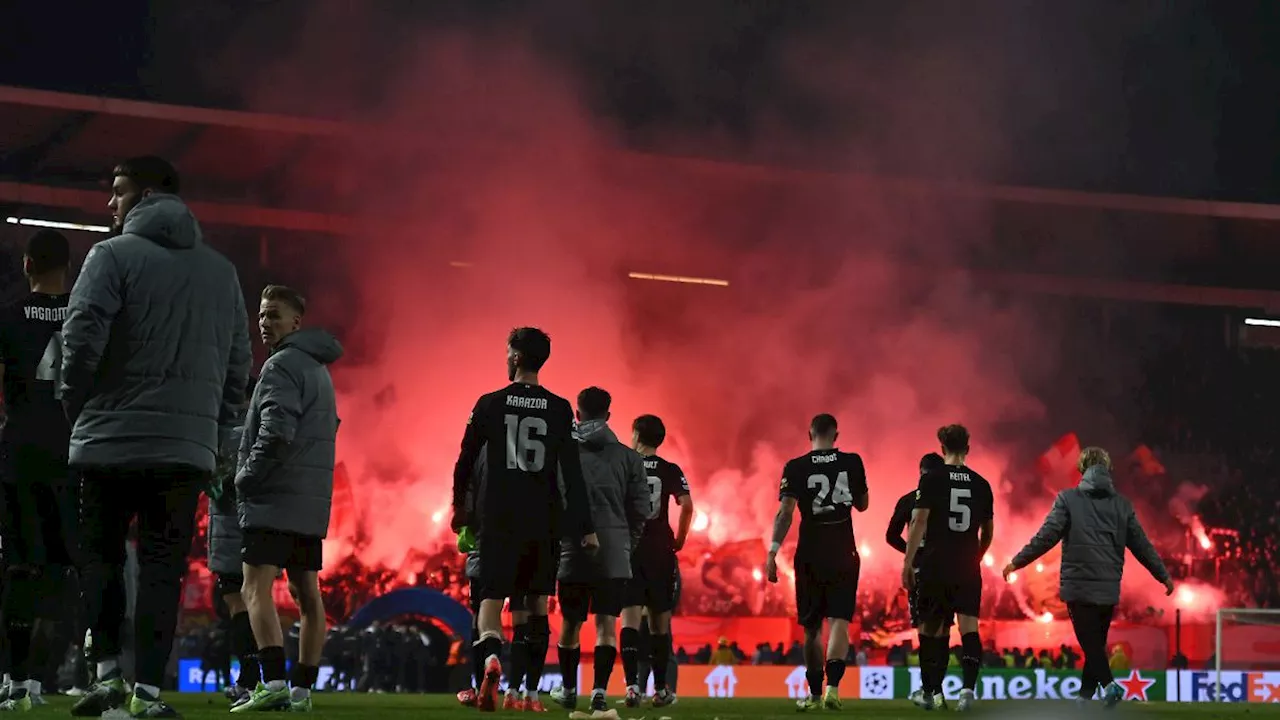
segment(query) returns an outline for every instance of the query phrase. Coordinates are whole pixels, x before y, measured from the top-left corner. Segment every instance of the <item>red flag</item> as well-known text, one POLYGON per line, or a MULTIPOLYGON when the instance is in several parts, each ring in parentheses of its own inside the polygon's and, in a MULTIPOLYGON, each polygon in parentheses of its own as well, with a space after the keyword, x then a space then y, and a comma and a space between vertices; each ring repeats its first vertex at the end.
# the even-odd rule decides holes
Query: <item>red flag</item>
POLYGON ((1080 477, 1077 467, 1081 447, 1076 433, 1069 433, 1059 438, 1037 461, 1037 470, 1046 489, 1054 493, 1073 486, 1078 483, 1080 477))

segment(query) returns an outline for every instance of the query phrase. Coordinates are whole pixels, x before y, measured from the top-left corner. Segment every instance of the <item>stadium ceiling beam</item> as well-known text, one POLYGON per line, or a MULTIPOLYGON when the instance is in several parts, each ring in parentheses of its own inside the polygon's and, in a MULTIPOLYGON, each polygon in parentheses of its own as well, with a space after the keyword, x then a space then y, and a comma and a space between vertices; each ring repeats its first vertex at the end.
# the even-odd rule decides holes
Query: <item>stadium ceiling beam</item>
MULTIPOLYGON (((274 209, 239 205, 193 201, 188 205, 204 224, 311 232, 339 235, 348 235, 353 225, 351 217, 303 211, 274 209)), ((0 202, 33 207, 74 209, 105 218, 107 214, 106 203, 108 198, 106 192, 51 187, 24 183, 0 181, 0 202)))
MULTIPOLYGON (((932 276, 954 277, 956 282, 977 281, 986 287, 1008 291, 1132 302, 1143 302, 1205 306, 1280 313, 1280 291, 1181 285, 997 271, 969 270, 939 270, 931 268, 926 271, 932 276)), ((354 219, 348 216, 215 203, 190 202, 193 212, 206 224, 322 233, 334 235, 349 235, 355 227, 354 219)), ((70 209, 105 216, 105 193, 98 191, 58 188, 30 184, 0 181, 0 202, 31 207, 70 209)), ((918 275, 926 270, 898 264, 897 269, 911 270, 918 275)), ((454 263, 455 267, 468 268, 471 263, 454 263)))
MULTIPOLYGON (((619 150, 620 160, 661 166, 663 170, 678 165, 688 169, 731 178, 820 184, 826 187, 866 188, 880 192, 897 192, 927 196, 966 197, 993 201, 1174 215, 1280 221, 1280 205, 1166 197, 971 183, 951 183, 889 178, 871 175, 795 169, 769 165, 619 150)), ((38 90, 0 85, 0 103, 207 125, 232 127, 288 134, 356 138, 367 128, 358 124, 335 121, 182 106, 38 90)))
POLYGON ((0 158, 0 165, 7 173, 24 179, 32 177, 39 169, 50 152, 69 140, 82 130, 95 115, 91 112, 84 111, 73 113, 62 122, 43 140, 27 146, 13 149, 0 158))

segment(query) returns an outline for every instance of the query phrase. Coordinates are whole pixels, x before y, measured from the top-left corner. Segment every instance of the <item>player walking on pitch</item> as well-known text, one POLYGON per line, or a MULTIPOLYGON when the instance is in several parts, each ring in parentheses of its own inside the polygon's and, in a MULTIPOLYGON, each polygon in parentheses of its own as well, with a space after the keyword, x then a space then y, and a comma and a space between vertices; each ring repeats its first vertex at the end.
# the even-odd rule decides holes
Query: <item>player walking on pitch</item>
POLYGON ((495 711, 501 675, 502 626, 501 613, 504 598, 530 595, 538 600, 529 604, 535 612, 526 620, 524 638, 530 652, 530 672, 526 692, 536 701, 537 683, 548 650, 550 629, 546 614, 546 599, 554 592, 560 537, 569 537, 592 553, 599 547, 590 515, 577 445, 572 436, 574 414, 569 402, 539 385, 538 374, 550 355, 550 338, 538 328, 519 328, 509 333, 506 366, 511 384, 479 398, 469 418, 454 473, 451 526, 456 533, 469 526, 476 537, 481 598, 476 649, 486 661, 477 704, 482 711, 495 711), (472 514, 468 514, 466 497, 475 463, 482 452, 486 452, 487 478, 477 490, 472 514), (558 474, 566 489, 561 496, 558 474))
POLYGON ((581 655, 579 636, 588 614, 594 615, 597 641, 594 653, 594 680, 590 706, 593 711, 607 711, 605 696, 617 654, 617 621, 623 608, 625 587, 631 576, 631 558, 647 519, 649 496, 643 459, 636 451, 621 444, 607 424, 612 397, 602 388, 590 387, 578 394, 576 433, 594 526, 601 541, 600 551, 593 556, 585 553, 580 544, 566 538, 562 543, 559 573, 559 598, 563 621, 557 650, 564 684, 551 692, 554 700, 567 709, 577 708, 577 677, 581 655))
POLYGON ((774 584, 778 579, 776 556, 789 531, 795 509, 799 505, 801 521, 794 565, 798 619, 805 632, 804 655, 810 694, 796 703, 800 712, 819 708, 818 696, 822 696, 821 705, 829 709, 841 709, 838 687, 844 673, 848 647, 848 625, 854 613, 860 566, 853 531, 852 510, 865 511, 870 503, 863 460, 855 453, 846 453, 834 448, 838 434, 836 418, 826 413, 812 419, 809 432, 813 450, 786 463, 780 487, 780 506, 774 523, 773 540, 766 562, 767 579, 774 584), (821 634, 824 619, 828 622, 830 635, 824 657, 821 634), (824 669, 828 688, 823 695, 824 669))
MULTIPOLYGON (((901 497, 897 502, 886 533, 886 541, 893 548, 905 554, 908 544, 902 535, 909 525, 916 504, 916 490, 913 489, 901 497)), ((919 468, 918 486, 919 478, 934 470, 941 468, 945 465, 944 459, 937 453, 928 453, 921 458, 919 468)), ((918 628, 920 624, 918 602, 915 591, 908 592, 908 607, 911 627, 918 628)), ((920 559, 917 554, 917 564, 920 559)))
POLYGON ((965 465, 970 439, 967 429, 957 423, 940 428, 937 434, 946 466, 926 473, 920 480, 902 573, 903 586, 916 593, 920 622, 920 660, 922 687, 911 694, 911 700, 926 711, 945 706, 941 688, 948 662, 950 627, 957 616, 961 632, 963 683, 957 710, 971 710, 983 651, 978 631, 982 589, 982 560, 993 539, 993 496, 989 482, 965 465))
POLYGON ((676 604, 678 571, 676 554, 684 547, 692 522, 694 507, 685 475, 679 466, 658 456, 657 451, 665 440, 666 430, 662 420, 654 415, 642 415, 632 423, 632 447, 643 457, 648 493, 648 518, 638 546, 632 556, 632 578, 627 584, 622 630, 620 634, 622 660, 627 688, 624 704, 631 708, 639 705, 648 673, 640 674, 639 641, 643 613, 647 609, 651 634, 650 652, 655 692, 652 705, 662 707, 674 703, 676 698, 668 686, 671 648, 671 616, 676 604), (673 534, 669 518, 669 504, 673 497, 680 508, 678 528, 673 534))

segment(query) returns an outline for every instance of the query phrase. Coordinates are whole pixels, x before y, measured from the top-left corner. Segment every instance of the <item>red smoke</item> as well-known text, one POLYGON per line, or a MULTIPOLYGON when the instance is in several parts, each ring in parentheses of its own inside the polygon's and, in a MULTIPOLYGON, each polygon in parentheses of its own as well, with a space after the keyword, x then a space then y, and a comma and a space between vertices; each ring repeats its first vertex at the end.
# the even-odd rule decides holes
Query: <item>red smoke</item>
MULTIPOLYGON (((330 303, 359 303, 363 338, 381 338, 374 364, 334 368, 341 389, 339 451, 352 476, 355 501, 371 535, 364 559, 397 567, 409 549, 428 547, 446 536, 449 479, 468 412, 477 396, 505 384, 504 338, 511 327, 534 324, 550 332, 554 349, 542 379, 551 390, 571 398, 586 385, 600 385, 614 394, 613 428, 626 440, 631 419, 644 412, 662 415, 670 432, 664 454, 683 465, 713 541, 769 537, 783 462, 807 450, 806 423, 817 412, 833 412, 840 421, 841 447, 864 454, 869 475, 872 508, 856 520, 869 585, 896 585, 900 559, 882 540, 895 500, 916 482, 918 458, 936 448, 935 429, 963 421, 975 437, 971 465, 998 486, 996 570, 1030 537, 1048 504, 1029 505, 1001 480, 1014 464, 1007 429, 1039 420, 1044 410, 1023 381, 1057 372, 1056 339, 1035 312, 991 299, 959 274, 936 275, 929 269, 969 255, 990 233, 979 205, 893 196, 866 183, 798 180, 786 174, 633 154, 620 150, 620 126, 586 108, 579 78, 558 66, 517 31, 420 32, 350 5, 324 4, 268 53, 239 46, 227 54, 260 79, 248 95, 256 109, 310 113, 358 122, 369 128, 320 177, 298 177, 300 185, 327 182, 350 193, 357 230, 340 262, 358 278, 359 297, 347 300, 310 289, 317 315, 330 303), (628 271, 728 279, 729 287, 676 285, 628 279, 628 271), (889 255, 923 258, 919 267, 887 263, 889 255)), ((995 133, 965 108, 976 94, 973 77, 953 88, 937 47, 916 64, 905 50, 877 63, 836 65, 840 51, 795 43, 789 54, 799 85, 814 91, 815 78, 842 75, 841 102, 893 99, 872 113, 879 135, 849 127, 828 138, 762 135, 754 142, 774 152, 791 144, 874 161, 883 142, 929 148, 939 164, 1000 165, 995 133), (965 148, 936 147, 921 116, 973 125, 965 148), (893 86, 928 76, 927 104, 893 86), (804 58, 824 59, 819 74, 804 58)), ((691 149, 719 133, 669 138, 691 149)), ((346 552, 344 538, 334 538, 330 557, 346 552)))

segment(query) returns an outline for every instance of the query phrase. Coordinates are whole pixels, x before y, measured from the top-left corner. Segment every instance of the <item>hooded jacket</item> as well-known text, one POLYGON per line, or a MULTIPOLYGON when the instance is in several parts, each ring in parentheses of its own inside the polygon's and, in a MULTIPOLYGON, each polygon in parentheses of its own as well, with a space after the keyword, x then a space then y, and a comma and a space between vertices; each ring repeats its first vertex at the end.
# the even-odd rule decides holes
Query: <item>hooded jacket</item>
POLYGON ((72 291, 62 334, 62 360, 59 396, 72 428, 68 457, 73 466, 119 466, 180 465, 212 473, 219 446, 219 428, 229 429, 242 403, 252 361, 244 298, 234 265, 203 242, 199 224, 180 198, 169 194, 154 194, 140 201, 126 216, 123 235, 95 244, 86 258, 72 291))
POLYGON ((1060 594, 1063 602, 1079 602, 1110 606, 1118 604, 1126 550, 1130 550, 1143 566, 1160 582, 1167 582, 1169 574, 1143 529, 1129 500, 1116 492, 1110 472, 1102 465, 1087 468, 1078 487, 1060 492, 1041 528, 1023 550, 1011 562, 1018 569, 1025 567, 1049 551, 1060 541, 1063 545, 1060 579, 1060 594))
POLYGON ((629 579, 631 575, 631 554, 643 531, 648 512, 648 486, 642 457, 636 451, 622 445, 603 419, 581 422, 574 433, 578 443, 591 516, 600 545, 594 557, 587 554, 578 543, 570 539, 562 539, 559 579, 574 582, 590 582, 606 579, 629 579))
POLYGON ((336 435, 339 422, 333 385, 327 366, 342 357, 343 349, 333 336, 320 328, 304 328, 284 337, 265 362, 251 400, 241 442, 235 487, 238 498, 239 519, 241 528, 267 529, 323 538, 327 535, 332 501, 336 435))
POLYGON ((214 482, 220 490, 215 498, 211 493, 209 501, 208 552, 208 566, 210 571, 223 575, 235 576, 242 574, 242 551, 243 533, 239 524, 237 496, 234 484, 239 447, 243 432, 243 426, 239 425, 226 434, 214 482))

